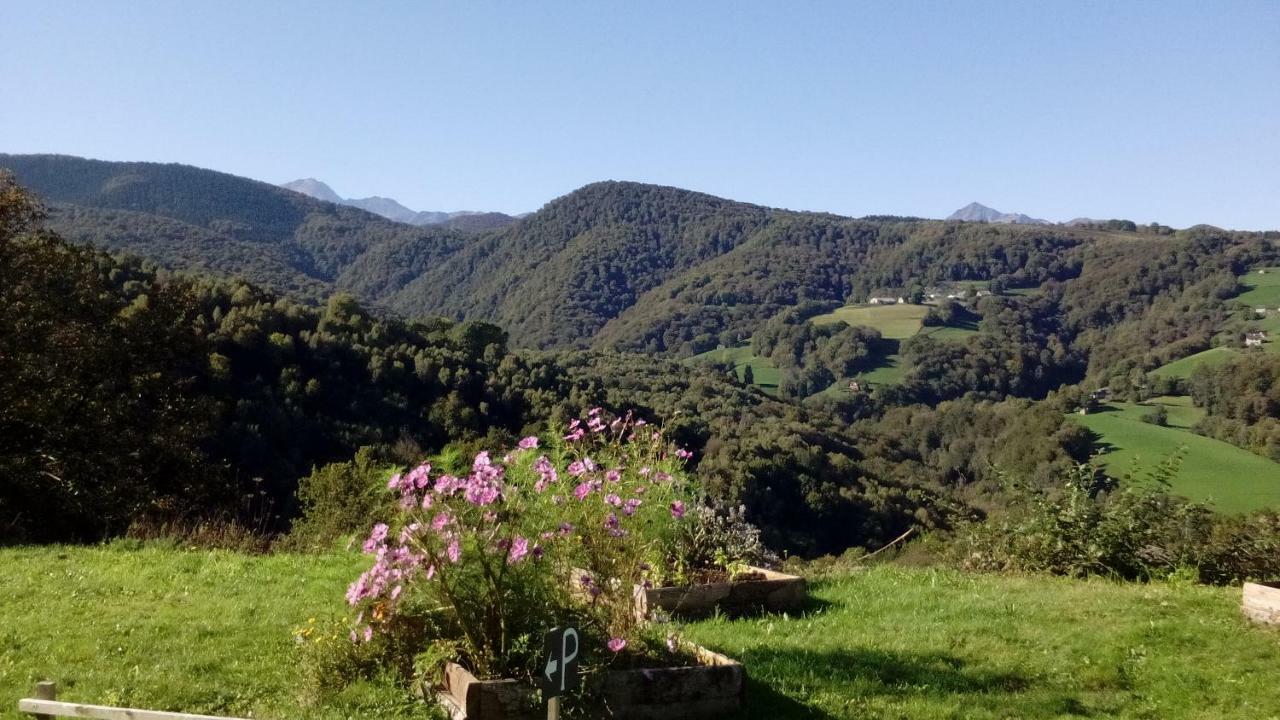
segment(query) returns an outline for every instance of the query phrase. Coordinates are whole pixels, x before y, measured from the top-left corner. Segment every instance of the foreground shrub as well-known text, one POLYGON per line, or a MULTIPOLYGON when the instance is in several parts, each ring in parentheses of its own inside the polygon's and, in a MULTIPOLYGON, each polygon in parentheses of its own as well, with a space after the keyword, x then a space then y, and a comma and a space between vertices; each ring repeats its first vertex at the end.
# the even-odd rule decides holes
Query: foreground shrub
POLYGON ((671 554, 687 513, 695 506, 690 483, 679 468, 690 454, 672 445, 659 431, 629 416, 608 421, 595 409, 585 421, 573 420, 566 435, 544 448, 541 439, 529 436, 500 458, 480 451, 465 475, 440 473, 429 463, 391 477, 386 486, 398 500, 390 521, 376 524, 363 547, 376 561, 348 590, 347 600, 357 612, 349 639, 356 644, 399 644, 406 633, 419 638, 419 671, 432 671, 444 660, 457 660, 481 678, 508 677, 530 679, 542 668, 541 637, 552 626, 572 623, 582 636, 582 667, 591 670, 618 663, 668 665, 680 648, 640 626, 632 584, 653 582, 676 563, 671 554))
POLYGON ((981 521, 972 521, 959 527, 952 550, 968 569, 1047 572, 1071 576, 1102 575, 1134 580, 1150 580, 1191 572, 1204 582, 1224 584, 1245 580, 1280 578, 1280 516, 1271 511, 1244 517, 1221 516, 1204 506, 1170 494, 1163 489, 1178 466, 1178 457, 1173 457, 1144 477, 1129 476, 1117 487, 1093 464, 1081 464, 1066 478, 1061 487, 1045 490, 1012 485, 1010 510, 981 521))
POLYGON ((294 549, 321 549, 329 547, 338 539, 367 531, 370 517, 376 517, 392 506, 386 495, 386 477, 390 472, 385 465, 376 460, 371 449, 366 447, 360 449, 351 461, 326 465, 312 470, 310 475, 300 480, 297 494, 302 513, 291 529, 286 545, 294 549))

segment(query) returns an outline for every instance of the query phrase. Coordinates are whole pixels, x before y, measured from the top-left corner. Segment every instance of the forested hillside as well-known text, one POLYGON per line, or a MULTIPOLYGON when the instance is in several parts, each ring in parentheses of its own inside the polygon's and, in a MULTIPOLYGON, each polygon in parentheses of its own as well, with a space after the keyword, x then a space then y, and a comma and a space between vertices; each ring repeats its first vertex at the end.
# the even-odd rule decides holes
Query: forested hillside
POLYGON ((217 172, 175 164, 106 162, 56 155, 0 155, 0 168, 8 168, 51 207, 50 226, 70 239, 112 251, 138 254, 172 269, 196 269, 245 278, 278 290, 302 293, 315 300, 349 286, 361 289, 362 275, 347 279, 345 272, 371 249, 393 246, 418 258, 446 256, 466 243, 467 234, 442 228, 418 228, 390 221, 363 210, 316 200, 269 184, 217 172))
POLYGON ((1110 442, 1063 418, 1107 398, 1139 404, 1159 395, 1189 395, 1209 413, 1195 431, 1275 459, 1275 365, 1256 361, 1187 379, 1157 373, 1168 362, 1242 340, 1255 311, 1238 300, 1250 269, 1280 264, 1276 233, 1227 232, 1213 228, 1019 226, 882 217, 858 219, 765 208, 669 187, 620 182, 590 184, 503 228, 475 233, 408 226, 254 181, 186 166, 91 161, 59 156, 0 156, 48 205, 47 221, 13 184, 4 291, 10 308, 3 387, 11 406, 0 447, 0 462, 22 479, 0 503, 0 525, 12 536, 110 533, 144 513, 236 512, 245 492, 261 492, 284 522, 293 511, 295 485, 314 465, 345 459, 367 446, 387 460, 410 461, 445 447, 514 437, 597 404, 666 421, 694 451, 699 477, 719 502, 744 505, 774 546, 812 553, 885 540, 912 526, 941 527, 994 503, 1006 468, 1045 485, 1110 442), (32 390, 78 398, 71 413, 28 402, 32 390), (154 462, 145 471, 106 456, 123 447, 154 462), (28 507, 59 507, 59 522, 34 526, 28 507), (113 403, 129 387, 159 388, 147 402, 113 403), (98 487, 80 472, 106 468, 116 487, 98 487), (79 348, 73 364, 46 361, 66 347, 79 348), (134 429, 108 445, 113 425, 134 429), (109 513, 94 507, 108 497, 121 499, 109 513), (109 257, 84 245, 139 257, 109 257))

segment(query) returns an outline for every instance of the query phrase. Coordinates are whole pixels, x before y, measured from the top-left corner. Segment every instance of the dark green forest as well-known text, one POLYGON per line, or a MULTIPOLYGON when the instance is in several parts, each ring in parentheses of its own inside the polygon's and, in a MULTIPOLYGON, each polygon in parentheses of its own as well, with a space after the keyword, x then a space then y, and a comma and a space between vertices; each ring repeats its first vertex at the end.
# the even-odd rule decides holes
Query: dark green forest
POLYGON ((886 217, 857 219, 771 209, 667 187, 615 182, 590 184, 505 227, 488 230, 411 227, 246 179, 179 165, 98 162, 60 156, 0 156, 17 178, 0 181, 0 478, 0 537, 9 542, 100 538, 145 520, 220 517, 282 530, 297 514, 296 484, 317 466, 349 460, 363 447, 381 462, 407 463, 447 448, 473 449, 539 431, 598 405, 664 422, 693 451, 697 474, 710 499, 744 507, 773 547, 810 555, 881 544, 910 528, 944 528, 1001 507, 1008 473, 1048 488, 1097 449, 1087 430, 1065 419, 1089 390, 1108 386, 1137 400, 1165 391, 1187 392, 1208 414, 1195 430, 1276 459, 1279 367, 1270 356, 1203 371, 1160 387, 1146 375, 1164 363, 1209 348, 1232 312, 1238 274, 1277 261, 1276 235, 1197 228, 1156 233, 1114 224, 1085 227, 995 225, 886 217), (876 328, 810 322, 815 315, 889 291, 913 296, 968 281, 990 291, 930 307, 925 327, 966 327, 965 333, 887 341, 876 328), (723 364, 679 362, 705 350, 745 346, 777 367, 785 382, 771 395, 723 364), (893 355, 904 367, 901 382, 850 392, 829 393, 893 355))

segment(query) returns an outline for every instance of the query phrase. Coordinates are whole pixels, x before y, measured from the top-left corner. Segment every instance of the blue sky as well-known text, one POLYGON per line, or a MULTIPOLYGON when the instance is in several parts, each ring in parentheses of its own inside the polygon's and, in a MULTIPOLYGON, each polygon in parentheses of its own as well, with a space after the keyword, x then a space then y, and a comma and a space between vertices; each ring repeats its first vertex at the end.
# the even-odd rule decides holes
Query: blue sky
POLYGON ((624 179, 675 185, 766 205, 858 215, 878 213, 942 216, 972 200, 1057 221, 1084 216, 1258 229, 1280 227, 1280 2, 850 2, 402 2, 3 2, 0 8, 0 152, 61 152, 105 159, 183 162, 275 182, 314 175, 347 196, 388 195, 415 209, 527 211, 595 179, 624 179))

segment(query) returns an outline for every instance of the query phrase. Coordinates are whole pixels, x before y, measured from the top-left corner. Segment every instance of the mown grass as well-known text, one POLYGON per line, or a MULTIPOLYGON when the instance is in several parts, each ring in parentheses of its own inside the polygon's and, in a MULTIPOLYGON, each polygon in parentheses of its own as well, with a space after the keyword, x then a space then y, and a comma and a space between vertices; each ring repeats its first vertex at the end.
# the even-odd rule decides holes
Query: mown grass
POLYGON ((750 345, 731 348, 719 348, 691 357, 686 361, 690 363, 705 362, 732 362, 740 380, 744 380, 746 367, 751 367, 753 376, 753 384, 768 391, 776 391, 780 381, 780 371, 771 359, 754 355, 750 345))
POLYGON ((396 718, 425 717, 422 706, 389 682, 356 685, 323 706, 301 709, 299 656, 292 632, 314 617, 319 625, 343 612, 343 590, 368 561, 359 555, 306 556, 282 554, 255 556, 223 551, 195 551, 153 546, 134 549, 119 544, 105 547, 45 547, 0 550, 0 571, 5 579, 0 594, 0 718, 17 719, 16 699, 29 695, 35 680, 57 680, 60 698, 80 702, 210 714, 287 719, 396 718))
POLYGON ((858 305, 839 308, 830 313, 813 317, 811 321, 817 324, 825 324, 842 321, 852 326, 863 326, 877 329, 885 339, 907 339, 921 330, 923 320, 929 309, 928 305, 896 304, 894 305, 858 305))
MULTIPOLYGON (((1280 711, 1273 670, 1280 657, 1280 632, 1248 626, 1238 615, 1239 589, 1160 584, 1144 585, 1034 577, 975 576, 944 570, 883 566, 814 583, 812 608, 802 614, 739 620, 713 619, 685 627, 691 638, 746 662, 750 679, 747 718, 1050 718, 1071 716, 1177 718, 1274 718, 1280 711)), ((0 718, 18 720, 15 705, 37 679, 54 678, 66 700, 263 718, 388 719, 431 717, 435 714, 389 681, 358 684, 322 707, 300 705, 298 656, 292 632, 314 616, 322 622, 341 613, 343 587, 368 560, 355 554, 249 556, 231 552, 114 544, 103 546, 0 549, 0 569, 6 577, 0 600, 0 718)))
POLYGON ((1257 268, 1239 278, 1240 283, 1248 288, 1235 299, 1251 307, 1268 307, 1274 309, 1280 306, 1280 268, 1257 268), (1258 269, 1265 270, 1265 274, 1259 274, 1258 269))
POLYGON ((1093 415, 1071 417, 1098 434, 1105 450, 1101 459, 1113 473, 1123 473, 1140 464, 1149 467, 1185 447, 1186 452, 1176 476, 1171 481, 1171 491, 1195 500, 1208 502, 1222 512, 1245 512, 1261 508, 1280 506, 1280 464, 1224 442, 1194 434, 1187 430, 1203 413, 1181 398, 1174 399, 1164 398, 1170 417, 1170 427, 1163 427, 1141 421, 1141 417, 1153 409, 1153 404, 1112 403, 1093 415))
POLYGON ((776 616, 747 620, 713 619, 688 628, 695 640, 746 662, 750 678, 748 718, 943 719, 1108 717, 1112 718, 1280 718, 1280 696, 1275 687, 1275 665, 1280 659, 1280 633, 1248 626, 1238 614, 1239 589, 1160 584, 1145 585, 1039 577, 981 576, 944 570, 879 567, 813 584, 813 611, 794 617, 776 616))
POLYGON ((1213 366, 1225 363, 1237 356, 1238 351, 1224 346, 1216 347, 1185 357, 1162 366, 1151 372, 1154 376, 1176 378, 1189 378, 1195 369, 1203 365, 1213 366))

